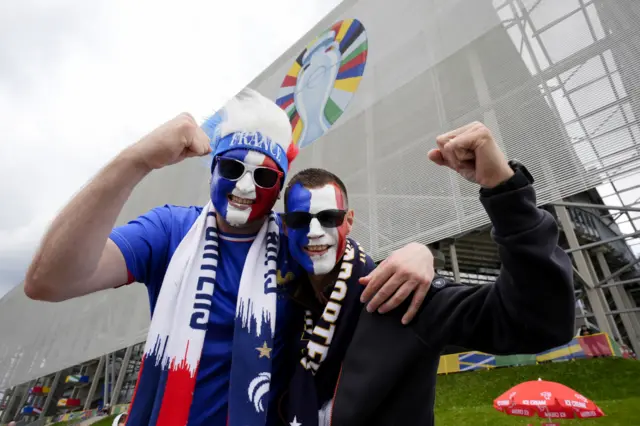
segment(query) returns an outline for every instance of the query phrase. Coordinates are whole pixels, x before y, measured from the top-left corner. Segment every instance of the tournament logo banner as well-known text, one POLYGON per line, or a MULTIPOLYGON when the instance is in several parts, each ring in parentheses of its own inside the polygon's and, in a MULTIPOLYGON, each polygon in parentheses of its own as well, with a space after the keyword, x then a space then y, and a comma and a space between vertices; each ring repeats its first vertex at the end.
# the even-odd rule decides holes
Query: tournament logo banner
POLYGON ((326 133, 345 111, 360 83, 366 66, 368 47, 367 35, 364 26, 356 19, 348 19, 337 22, 314 39, 298 56, 285 76, 275 102, 288 114, 293 131, 293 143, 300 148, 306 147, 326 133))

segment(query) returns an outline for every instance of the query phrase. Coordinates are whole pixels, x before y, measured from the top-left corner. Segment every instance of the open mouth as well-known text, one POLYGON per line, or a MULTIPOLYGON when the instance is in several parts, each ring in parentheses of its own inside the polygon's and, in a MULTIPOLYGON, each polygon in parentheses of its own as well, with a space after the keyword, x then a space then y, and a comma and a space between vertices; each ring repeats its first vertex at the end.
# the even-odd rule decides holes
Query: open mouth
POLYGON ((242 198, 234 195, 229 194, 227 198, 228 198, 229 204, 238 209, 244 210, 250 208, 255 202, 255 200, 253 199, 242 198))
POLYGON ((330 245, 308 245, 304 247, 305 252, 310 256, 321 256, 327 253, 328 251, 331 247, 330 245))

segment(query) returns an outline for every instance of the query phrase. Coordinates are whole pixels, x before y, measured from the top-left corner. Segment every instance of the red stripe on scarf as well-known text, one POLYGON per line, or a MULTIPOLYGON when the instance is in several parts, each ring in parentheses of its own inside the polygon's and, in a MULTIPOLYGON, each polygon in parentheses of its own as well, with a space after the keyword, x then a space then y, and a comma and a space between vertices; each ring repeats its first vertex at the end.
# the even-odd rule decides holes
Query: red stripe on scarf
POLYGON ((168 374, 160 410, 156 426, 170 426, 187 425, 196 381, 198 367, 197 365, 193 376, 190 371, 190 367, 186 362, 186 356, 189 344, 188 343, 183 361, 177 364, 172 360, 168 374))

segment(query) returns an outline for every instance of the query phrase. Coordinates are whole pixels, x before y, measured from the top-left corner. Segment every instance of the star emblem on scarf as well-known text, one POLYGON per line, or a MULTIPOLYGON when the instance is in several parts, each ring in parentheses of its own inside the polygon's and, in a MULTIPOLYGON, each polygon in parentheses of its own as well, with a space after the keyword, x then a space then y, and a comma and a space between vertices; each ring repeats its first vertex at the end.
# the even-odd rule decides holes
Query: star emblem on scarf
POLYGON ((255 349, 260 353, 259 358, 265 357, 270 358, 271 353, 272 349, 267 346, 267 342, 265 341, 261 347, 256 347, 255 349))
POLYGON ((297 421, 297 416, 294 416, 294 418, 292 422, 290 422, 290 426, 302 426, 302 424, 297 421))

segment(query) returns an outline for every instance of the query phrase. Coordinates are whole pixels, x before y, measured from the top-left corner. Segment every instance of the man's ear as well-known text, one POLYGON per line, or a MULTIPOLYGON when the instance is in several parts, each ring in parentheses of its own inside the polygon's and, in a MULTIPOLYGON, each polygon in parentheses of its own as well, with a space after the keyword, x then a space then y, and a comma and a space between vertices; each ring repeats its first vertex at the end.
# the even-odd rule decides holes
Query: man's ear
POLYGON ((353 226, 355 213, 354 214, 354 210, 350 209, 349 209, 345 217, 345 220, 347 228, 347 236, 351 231, 353 226))

